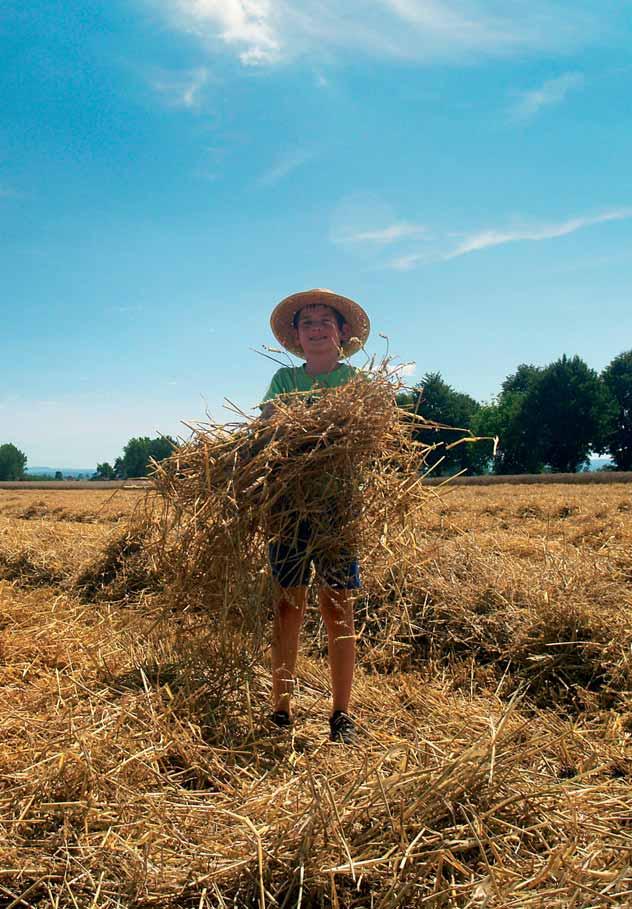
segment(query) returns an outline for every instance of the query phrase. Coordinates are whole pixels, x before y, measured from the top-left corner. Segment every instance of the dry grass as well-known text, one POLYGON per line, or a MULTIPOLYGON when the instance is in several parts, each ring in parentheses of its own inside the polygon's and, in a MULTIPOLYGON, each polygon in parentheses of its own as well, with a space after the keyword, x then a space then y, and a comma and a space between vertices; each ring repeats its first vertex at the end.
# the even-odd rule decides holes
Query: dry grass
MULTIPOLYGON (((125 528, 7 516, 0 490, 0 565, 23 555, 28 568, 0 584, 3 725, 0 752, 0 898, 5 906, 74 907, 395 907, 627 907, 632 901, 632 821, 630 677, 632 582, 632 513, 626 486, 463 487, 431 500, 417 522, 415 550, 405 552, 381 601, 371 584, 359 608, 363 630, 354 708, 364 735, 355 750, 326 741, 327 669, 312 645, 321 632, 312 621, 301 660, 295 735, 273 734, 264 721, 269 692, 267 657, 254 666, 246 688, 228 689, 231 670, 208 653, 204 614, 171 613, 166 624, 160 595, 129 590, 125 583, 125 557, 111 579, 121 584, 109 601, 103 584, 99 603, 76 586, 80 573, 103 562, 125 528), (529 691, 513 702, 511 693, 529 684, 529 691), (39 587, 32 588, 33 566, 40 568, 39 587)), ((111 493, 72 493, 73 509, 94 513, 111 493)), ((37 493, 52 511, 58 492, 37 493)))
POLYGON ((39 490, 31 489, 27 484, 23 489, 0 489, 0 516, 25 520, 109 524, 115 523, 125 520, 139 501, 140 494, 138 490, 119 489, 106 491, 99 489, 80 489, 73 486, 69 489, 39 490))

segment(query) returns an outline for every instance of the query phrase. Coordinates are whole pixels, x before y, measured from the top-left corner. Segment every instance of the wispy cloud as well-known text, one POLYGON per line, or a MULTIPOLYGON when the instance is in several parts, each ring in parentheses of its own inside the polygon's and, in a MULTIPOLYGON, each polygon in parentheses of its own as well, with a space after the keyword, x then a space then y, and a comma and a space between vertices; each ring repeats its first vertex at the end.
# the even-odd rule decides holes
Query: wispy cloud
POLYGON ((171 107, 182 108, 191 110, 198 108, 201 102, 204 90, 210 79, 209 70, 205 67, 199 67, 178 72, 167 71, 153 72, 149 77, 149 82, 154 91, 161 97, 164 103, 171 107))
POLYGON ((583 75, 577 72, 569 72, 558 77, 544 82, 539 88, 522 93, 518 101, 512 108, 510 112, 513 119, 523 121, 533 118, 543 109, 561 104, 572 90, 581 88, 585 81, 583 75))
POLYGON ((622 207, 591 216, 582 216, 568 219, 564 221, 542 225, 507 229, 489 228, 466 235, 457 246, 444 252, 434 253, 424 250, 400 256, 390 262, 389 267, 396 270, 409 270, 424 262, 448 261, 472 253, 511 243, 523 241, 541 241, 559 238, 573 233, 581 229, 604 223, 624 220, 632 218, 632 207, 622 207))
POLYGON ((449 260, 466 254, 509 243, 520 241, 539 241, 558 238, 575 232, 583 228, 602 223, 624 220, 632 217, 632 208, 623 208, 592 216, 572 218, 562 222, 533 228, 506 230, 489 229, 468 236, 453 250, 442 258, 449 260))
POLYGON ((295 149, 281 154, 272 166, 260 176, 258 181, 260 185, 267 186, 274 185, 286 177, 295 170, 303 165, 314 157, 314 152, 301 149, 295 149))
POLYGON ((174 26, 194 34, 211 46, 223 45, 246 65, 271 65, 302 56, 310 56, 322 60, 341 50, 359 52, 375 57, 394 57, 427 63, 439 60, 458 60, 541 51, 565 50, 591 40, 597 32, 594 17, 578 9, 573 0, 515 0, 510 5, 503 0, 374 0, 369 4, 364 0, 305 0, 299 3, 294 0, 153 0, 165 10, 174 26))
POLYGON ((380 229, 370 230, 360 230, 339 235, 333 238, 334 242, 342 244, 349 243, 367 243, 379 245, 387 245, 409 236, 417 235, 426 231, 424 226, 417 224, 405 222, 397 222, 380 229))
POLYGON ((434 261, 437 257, 432 257, 429 253, 425 252, 418 252, 401 255, 391 261, 388 267, 398 271, 405 271, 410 270, 424 262, 434 261))

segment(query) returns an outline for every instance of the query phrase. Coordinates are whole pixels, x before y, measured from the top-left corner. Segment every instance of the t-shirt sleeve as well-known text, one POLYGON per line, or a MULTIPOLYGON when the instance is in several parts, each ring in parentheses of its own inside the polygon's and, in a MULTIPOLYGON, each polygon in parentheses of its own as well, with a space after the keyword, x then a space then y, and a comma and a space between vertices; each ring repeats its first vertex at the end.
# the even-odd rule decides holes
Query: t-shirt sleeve
POLYGON ((273 376, 269 387, 261 401, 261 405, 271 400, 272 400, 281 394, 288 391, 283 380, 283 370, 278 370, 273 376))

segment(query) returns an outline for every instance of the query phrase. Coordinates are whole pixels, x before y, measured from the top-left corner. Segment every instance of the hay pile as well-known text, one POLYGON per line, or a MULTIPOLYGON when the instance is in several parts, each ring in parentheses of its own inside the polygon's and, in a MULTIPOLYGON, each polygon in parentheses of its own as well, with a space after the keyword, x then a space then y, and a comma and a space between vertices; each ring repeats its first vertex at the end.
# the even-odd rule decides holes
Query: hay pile
MULTIPOLYGON (((404 413, 395 403, 395 385, 387 367, 370 374, 361 372, 350 383, 321 395, 298 393, 276 402, 271 416, 229 426, 203 425, 195 429, 192 439, 154 469, 153 481, 157 496, 152 517, 159 529, 153 555, 181 608, 200 607, 214 615, 240 615, 247 620, 260 612, 267 581, 267 543, 292 539, 300 523, 308 521, 312 535, 310 550, 315 559, 334 566, 355 555, 383 566, 396 560, 411 542, 414 520, 429 494, 421 484, 424 460, 430 448, 414 440, 414 431, 423 420, 404 413)), ((374 568, 371 577, 377 579, 380 572, 374 568)))
POLYGON ((100 556, 102 546, 109 532, 107 528, 99 525, 82 525, 79 534, 76 526, 67 522, 46 522, 21 519, 17 520, 0 516, 0 579, 12 580, 25 585, 38 586, 70 584, 79 564, 90 561, 100 556))

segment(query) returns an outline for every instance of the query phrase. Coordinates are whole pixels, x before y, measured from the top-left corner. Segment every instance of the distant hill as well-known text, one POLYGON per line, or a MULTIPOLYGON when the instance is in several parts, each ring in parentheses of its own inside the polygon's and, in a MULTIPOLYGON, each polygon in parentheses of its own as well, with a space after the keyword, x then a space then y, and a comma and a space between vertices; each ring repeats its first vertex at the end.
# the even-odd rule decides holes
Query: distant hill
POLYGON ((88 468, 74 468, 60 467, 38 466, 28 466, 26 469, 26 475, 47 475, 54 476, 57 471, 60 471, 64 477, 70 477, 75 478, 81 475, 85 478, 91 477, 96 471, 96 467, 88 468))

